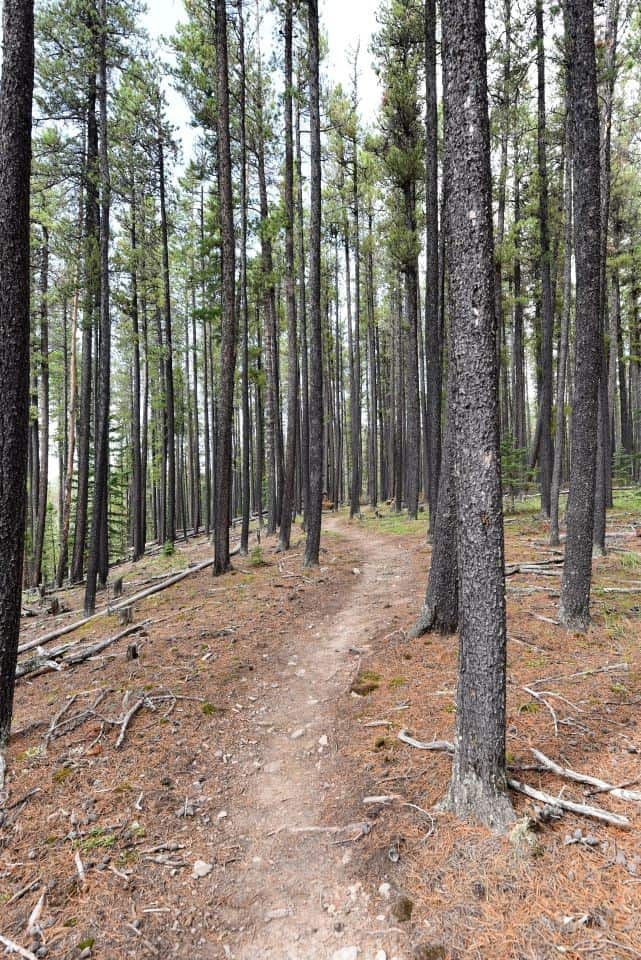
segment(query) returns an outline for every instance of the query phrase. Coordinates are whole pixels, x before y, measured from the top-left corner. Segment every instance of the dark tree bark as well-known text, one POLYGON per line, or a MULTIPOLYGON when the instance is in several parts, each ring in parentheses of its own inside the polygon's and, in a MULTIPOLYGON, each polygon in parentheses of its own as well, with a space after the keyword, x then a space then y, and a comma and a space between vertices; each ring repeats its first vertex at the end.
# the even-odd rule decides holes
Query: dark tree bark
POLYGON ((293 11, 292 0, 286 0, 284 29, 285 49, 285 90, 284 99, 285 121, 285 172, 284 195, 285 219, 285 282, 288 340, 287 434, 285 470, 279 545, 280 550, 289 550, 292 518, 294 506, 296 457, 298 426, 298 355, 295 274, 294 233, 294 183, 292 95, 293 73, 292 41, 293 27, 293 11))
POLYGON ((0 680, 0 791, 4 782, 4 749, 8 741, 11 724, 20 621, 25 519, 25 492, 28 439, 30 296, 29 208, 32 100, 34 65, 33 0, 3 0, 3 56, 0 95, 0 279, 0 680))
POLYGON ((319 561, 322 512, 323 478, 323 397, 321 301, 321 145, 319 85, 319 33, 318 0, 308 0, 309 85, 310 135, 310 230, 309 253, 309 308, 310 344, 309 381, 309 500, 306 520, 307 538, 304 562, 306 567, 317 565, 319 561))
POLYGON ((541 287, 541 320, 542 328, 540 360, 541 368, 540 411, 540 430, 538 454, 541 489, 541 508, 544 516, 550 516, 550 494, 553 464, 552 424, 553 368, 553 337, 554 319, 550 262, 549 216, 547 161, 547 143, 545 85, 545 64, 543 10, 542 0, 536 0, 535 10, 537 46, 538 110, 537 153, 538 162, 540 267, 541 287))
POLYGON ((218 575, 230 570, 229 536, 232 464, 232 440, 233 400, 236 352, 235 275, 235 248, 230 145, 227 30, 226 0, 216 0, 216 32, 218 115, 218 173, 220 197, 221 249, 222 271, 222 306, 218 413, 216 427, 216 453, 214 538, 215 552, 214 573, 218 575))
MULTIPOLYGON (((632 423, 629 404, 628 381, 624 353, 623 334, 621 322, 620 282, 618 266, 614 268, 612 277, 613 293, 613 299, 617 307, 613 312, 613 337, 616 341, 616 361, 618 377, 621 445, 625 453, 629 456, 633 454, 633 446, 632 423)), ((620 252, 621 222, 622 212, 618 206, 613 218, 614 222, 614 235, 616 243, 616 252, 620 252)))
POLYGON ((439 239, 438 216, 438 163, 437 159, 438 139, 436 62, 436 0, 426 0, 425 5, 426 120, 426 254, 425 319, 426 390, 427 420, 425 436, 428 471, 427 484, 430 532, 434 534, 438 500, 441 452, 441 406, 442 352, 439 303, 439 239))
MULTIPOLYGON (((77 385, 77 335, 79 296, 79 273, 78 271, 73 301, 69 353, 68 421, 63 482, 61 476, 61 494, 62 502, 60 524, 60 542, 56 578, 56 587, 61 587, 67 574, 69 537, 71 513, 76 439, 77 385)), ((82 221, 82 199, 80 222, 82 221)))
MULTIPOLYGON (((84 283, 78 435, 78 467, 73 554, 71 570, 71 582, 79 583, 83 580, 87 536, 91 434, 91 424, 94 326, 100 310, 100 273, 98 128, 96 114, 97 89, 95 71, 89 70, 87 80, 86 122, 87 128, 86 160, 84 173, 86 201, 84 235, 84 283)), ((87 24, 94 44, 97 30, 95 4, 88 6, 87 24)), ((92 60, 95 52, 92 48, 90 56, 92 60)))
MULTIPOLYGON (((355 126, 351 142, 352 158, 352 209, 354 220, 354 321, 350 355, 350 401, 351 455, 350 517, 360 515, 360 502, 362 487, 362 453, 361 438, 362 434, 361 413, 361 354, 360 331, 361 301, 361 253, 360 230, 360 198, 358 141, 355 126)), ((355 60, 353 78, 352 107, 356 116, 359 106, 357 61, 355 60)))
POLYGON ((513 420, 515 445, 518 450, 525 450, 527 443, 526 392, 524 332, 524 308, 522 294, 521 255, 520 250, 521 244, 520 221, 521 223, 520 178, 518 167, 518 151, 515 147, 514 211, 514 259, 513 263, 514 307, 513 362, 513 420))
POLYGON ((240 547, 240 554, 244 556, 248 554, 250 516, 250 487, 251 483, 250 462, 250 412, 249 389, 249 325, 247 279, 247 221, 248 215, 247 182, 246 95, 246 73, 244 19, 242 0, 238 0, 238 34, 240 77, 240 167, 241 240, 240 247, 240 303, 242 326, 242 378, 241 382, 242 428, 242 516, 240 547))
POLYGON ((455 427, 457 437, 455 479, 457 505, 460 623, 456 748, 447 805, 457 813, 501 830, 514 817, 506 791, 505 758, 506 633, 505 621, 503 527, 499 450, 498 377, 496 350, 490 158, 485 39, 485 3, 481 0, 442 0, 445 121, 445 172, 447 179, 447 234, 452 326, 452 358, 456 379, 455 427))
POLYGON ((366 273, 367 323, 367 343, 369 378, 368 459, 368 483, 369 501, 372 508, 377 506, 379 493, 378 476, 378 432, 379 398, 380 385, 377 373, 376 349, 375 309, 373 238, 372 231, 373 217, 371 207, 368 213, 368 225, 366 273))
POLYGON ((191 341, 192 345, 193 394, 194 438, 194 449, 193 453, 194 461, 193 517, 194 530, 197 534, 200 529, 202 516, 201 511, 200 426, 198 378, 199 373, 197 332, 196 321, 196 298, 195 281, 192 281, 191 341))
POLYGON ((594 16, 592 0, 568 0, 566 7, 566 28, 570 105, 573 117, 575 256, 576 265, 574 390, 571 433, 571 465, 565 558, 559 615, 562 623, 574 630, 586 630, 589 622, 596 452, 596 431, 601 350, 600 337, 600 176, 599 127, 594 40, 594 16))
POLYGON ((138 560, 143 556, 145 548, 143 522, 143 466, 141 452, 141 433, 140 410, 141 397, 140 354, 140 338, 138 300, 137 227, 137 205, 135 175, 132 169, 130 209, 130 238, 132 262, 131 267, 131 313, 133 340, 132 379, 132 493, 132 530, 133 560, 138 560))
POLYGON ((300 320, 300 336, 299 340, 301 384, 301 447, 300 452, 302 497, 305 524, 309 500, 309 385, 308 362, 307 313, 305 274, 305 239, 302 182, 302 166, 300 124, 300 96, 303 92, 299 90, 299 96, 296 101, 295 129, 297 185, 296 198, 297 212, 298 308, 297 313, 300 320))
POLYGON ((158 93, 157 141, 162 265, 163 310, 165 323, 164 340, 164 360, 166 445, 167 469, 164 534, 164 540, 174 543, 176 535, 176 463, 175 440, 175 406, 173 366, 173 341, 168 240, 168 225, 167 221, 164 140, 160 112, 160 93, 158 93))
POLYGON ((597 447, 597 472, 596 476, 593 538, 596 552, 602 555, 606 552, 606 508, 611 505, 611 442, 609 420, 608 364, 605 347, 608 306, 606 275, 611 186, 611 130, 616 68, 616 57, 618 33, 619 0, 609 0, 607 4, 603 91, 601 105, 600 167, 600 214, 601 218, 600 259, 600 311, 601 345, 597 447))
POLYGON ((563 297, 558 364, 556 406, 556 434, 555 439, 550 511, 550 544, 557 547, 560 543, 559 532, 559 499, 561 486, 564 449, 566 378, 572 290, 572 166, 571 121, 570 112, 568 107, 566 121, 565 166, 564 181, 564 252, 563 297))
POLYGON ((38 412, 39 424, 39 470, 37 516, 33 557, 32 585, 37 586, 42 582, 43 572, 42 567, 48 500, 49 454, 49 323, 48 301, 49 279, 49 231, 44 225, 42 241, 40 273, 40 292, 39 385, 39 408, 38 412))
POLYGON ((107 71, 106 48, 107 18, 106 0, 99 0, 98 13, 100 28, 98 38, 98 88, 99 122, 100 224, 99 258, 100 262, 100 339, 99 348, 97 421, 96 425, 94 497, 84 606, 87 615, 95 611, 96 587, 98 576, 103 586, 106 582, 108 567, 108 526, 107 522, 108 500, 109 436, 111 353, 110 287, 109 281, 110 201, 111 187, 110 183, 107 132, 107 71))
POLYGON ((209 385, 210 381, 209 350, 208 346, 209 338, 209 324, 206 314, 205 264, 204 259, 205 242, 204 237, 204 189, 201 184, 200 195, 200 250, 201 254, 200 271, 200 300, 202 315, 203 390, 204 426, 205 484, 205 514, 204 518, 205 532, 209 536, 213 526, 212 505, 212 452, 210 421, 209 385))
MULTIPOLYGON (((418 317, 418 259, 413 256, 411 262, 404 264, 404 318, 406 355, 405 359, 406 419, 405 486, 408 514, 410 518, 417 518, 420 462, 420 423, 418 365, 418 341, 417 337, 418 317)), ((409 236, 416 238, 416 214, 415 191, 413 185, 404 195, 405 225, 409 236)))

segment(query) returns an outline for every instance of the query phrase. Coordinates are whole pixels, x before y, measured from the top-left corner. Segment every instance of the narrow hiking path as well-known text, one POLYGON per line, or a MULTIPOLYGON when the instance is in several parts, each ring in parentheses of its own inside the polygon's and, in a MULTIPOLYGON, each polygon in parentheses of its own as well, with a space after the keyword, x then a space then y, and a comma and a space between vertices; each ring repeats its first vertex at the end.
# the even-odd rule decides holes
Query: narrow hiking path
POLYGON ((234 875, 232 904, 222 912, 226 922, 238 930, 238 939, 228 955, 239 960, 323 960, 334 957, 369 960, 382 956, 402 958, 398 934, 377 916, 372 901, 374 892, 354 881, 351 869, 352 846, 372 829, 364 806, 359 820, 346 817, 333 824, 323 823, 323 808, 331 799, 333 808, 354 808, 354 797, 347 797, 354 780, 343 781, 337 747, 337 709, 369 648, 372 632, 392 625, 394 609, 380 587, 404 576, 406 555, 395 541, 365 533, 358 521, 349 525, 329 517, 324 524, 327 531, 340 533, 342 541, 359 560, 353 571, 353 585, 339 608, 325 613, 322 602, 307 629, 289 637, 281 646, 282 679, 278 688, 262 701, 254 716, 256 749, 262 767, 245 797, 249 820, 244 827, 251 840, 245 861, 246 868, 234 875), (373 605, 381 608, 374 620, 373 605))
MULTIPOLYGON (((179 960, 381 960, 406 960, 402 935, 378 889, 390 867, 374 810, 361 802, 374 786, 366 768, 351 756, 351 744, 369 699, 351 695, 350 684, 385 635, 413 617, 407 596, 419 596, 406 543, 366 523, 325 515, 321 567, 302 571, 303 537, 299 537, 288 554, 276 555, 267 541, 258 557, 237 558, 231 575, 213 579, 210 570, 196 569, 180 583, 134 605, 136 657, 130 660, 125 640, 73 667, 22 680, 18 688, 16 724, 10 745, 9 805, 0 820, 0 901, 4 903, 0 934, 51 960, 115 960, 175 957, 179 960), (41 934, 29 934, 28 917, 44 892, 41 934), (370 870, 370 857, 382 855, 370 870)), ((124 565, 125 597, 139 591, 141 574, 147 578, 208 559, 210 547, 204 538, 180 549, 177 556, 124 565)), ((116 618, 105 616, 77 630, 76 637, 89 644, 117 633, 116 618)), ((65 602, 74 607, 79 598, 71 591, 65 602)))

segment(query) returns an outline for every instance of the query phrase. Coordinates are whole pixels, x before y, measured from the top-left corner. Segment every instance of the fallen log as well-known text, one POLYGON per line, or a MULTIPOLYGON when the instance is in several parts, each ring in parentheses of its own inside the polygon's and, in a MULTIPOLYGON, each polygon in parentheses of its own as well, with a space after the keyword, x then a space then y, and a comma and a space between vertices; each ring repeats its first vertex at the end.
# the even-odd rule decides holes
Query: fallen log
POLYGON ((190 567, 171 577, 123 600, 76 622, 57 629, 39 638, 31 640, 19 647, 18 653, 22 653, 46 644, 76 630, 97 619, 117 612, 124 607, 133 605, 181 581, 191 574, 199 572, 212 566, 214 562, 213 558, 190 567))
POLYGON ((146 620, 138 624, 132 625, 114 635, 82 649, 68 656, 63 655, 72 647, 77 646, 78 641, 73 642, 62 646, 53 651, 45 652, 37 656, 28 659, 18 664, 16 671, 16 679, 38 672, 48 672, 49 670, 62 669, 64 665, 71 666, 84 661, 95 655, 114 643, 128 636, 145 628, 152 621, 146 620))

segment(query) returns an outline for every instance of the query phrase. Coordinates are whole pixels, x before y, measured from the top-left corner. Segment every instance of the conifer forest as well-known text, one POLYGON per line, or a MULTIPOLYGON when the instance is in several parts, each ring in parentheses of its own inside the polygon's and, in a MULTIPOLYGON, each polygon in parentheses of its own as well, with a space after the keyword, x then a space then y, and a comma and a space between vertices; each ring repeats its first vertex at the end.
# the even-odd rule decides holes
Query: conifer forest
POLYGON ((146 0, 3 0, 0 99, 0 956, 60 960, 550 960, 630 960, 641 953, 641 7, 633 0, 146 0))

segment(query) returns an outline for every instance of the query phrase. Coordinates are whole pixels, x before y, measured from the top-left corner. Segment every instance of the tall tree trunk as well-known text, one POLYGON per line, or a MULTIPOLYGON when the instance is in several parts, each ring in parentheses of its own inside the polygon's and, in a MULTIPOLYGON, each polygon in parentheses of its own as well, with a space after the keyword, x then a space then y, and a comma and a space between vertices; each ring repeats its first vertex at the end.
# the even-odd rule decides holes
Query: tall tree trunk
POLYGON ((525 350, 524 345, 524 307, 522 295, 521 264, 521 234, 520 230, 521 216, 520 189, 520 176, 518 168, 518 152, 515 147, 514 202, 514 258, 513 262, 514 308, 513 363, 513 414, 515 447, 519 450, 525 450, 527 441, 525 350))
MULTIPOLYGON (((629 331, 630 353, 629 378, 630 382, 630 412, 632 449, 635 454, 641 449, 641 329, 639 314, 639 284, 637 276, 634 272, 631 281, 629 331)), ((636 455, 633 461, 633 476, 635 480, 639 478, 639 463, 636 455)))
POLYGON ((292 0, 286 0, 284 29, 285 49, 285 92, 284 99, 285 121, 285 173, 284 196, 285 218, 285 282, 288 340, 287 434, 286 457, 279 546, 281 550, 289 550, 292 518, 294 507, 296 456, 298 425, 298 355, 295 274, 294 231, 294 181, 292 95, 293 73, 292 44, 293 24, 293 9, 292 0))
POLYGON ((562 308, 556 396, 556 430, 551 495, 550 526, 550 544, 557 547, 560 543, 559 532, 559 501, 562 477, 564 453, 566 377, 572 292, 572 192, 573 186, 572 165, 571 116, 568 104, 566 111, 565 161, 564 180, 564 262, 563 285, 563 304, 562 308))
MULTIPOLYGON (((90 463, 93 356, 94 329, 100 309, 100 238, 98 136, 96 109, 97 93, 95 71, 89 70, 87 80, 86 122, 87 126, 87 150, 84 174, 86 199, 84 241, 84 284, 81 359, 81 375, 78 432, 78 467, 73 554, 71 572, 71 582, 79 583, 83 580, 87 535, 90 463)), ((97 31, 95 4, 88 6, 87 22, 94 44, 97 31)))
POLYGON ((571 465, 565 557, 559 614, 562 623, 573 630, 586 630, 589 622, 596 452, 596 432, 601 349, 600 338, 600 173, 599 126, 594 39, 594 16, 592 0, 566 0, 566 30, 568 51, 570 102, 573 118, 575 255, 576 267, 574 392, 571 433, 571 465))
POLYGON ((99 349, 97 422, 96 426, 94 498, 84 606, 88 615, 95 611, 96 585, 99 575, 102 585, 106 582, 108 563, 108 534, 107 529, 108 493, 111 330, 109 276, 110 200, 110 186, 107 132, 107 72, 106 51, 107 17, 106 0, 99 0, 98 7, 99 30, 98 41, 99 164, 101 197, 100 206, 100 338, 99 349))
POLYGON ((196 314, 196 282, 192 280, 191 338, 192 348, 193 394, 194 439, 193 498, 193 513, 194 533, 199 533, 202 520, 201 503, 200 416, 199 411, 199 395, 198 382, 199 370, 198 359, 199 351, 197 337, 196 314))
POLYGON ((67 574, 68 560, 68 551, 73 485, 76 436, 77 390, 77 338, 79 295, 79 270, 75 280, 76 288, 74 292, 72 311, 69 353, 69 397, 67 438, 65 454, 64 477, 64 483, 61 477, 62 497, 62 504, 60 528, 60 539, 56 579, 56 586, 61 587, 67 574))
POLYGON ((0 792, 4 786, 4 750, 8 742, 11 723, 20 621, 25 519, 25 491, 28 443, 30 262, 29 239, 29 203, 31 152, 31 126, 34 61, 32 0, 3 0, 3 55, 0 106, 0 300, 0 383, 2 387, 2 403, 0 407, 0 792))
POLYGON ((250 412, 249 389, 249 326, 247 276, 247 234, 248 224, 246 114, 246 74, 244 21, 242 0, 238 0, 238 33, 240 76, 240 169, 241 191, 240 197, 241 211, 240 277, 240 296, 242 331, 242 380, 241 384, 242 424, 242 519, 240 549, 241 555, 248 555, 250 517, 250 486, 251 482, 250 453, 250 412))
POLYGON ((310 231, 309 251, 310 351, 309 376, 309 499, 306 522, 307 538, 304 562, 306 567, 318 565, 319 559, 322 514, 323 442, 323 397, 321 301, 321 149, 319 73, 319 33, 318 0, 308 0, 309 107, 310 115, 310 231))
MULTIPOLYGON (((352 192, 354 227, 354 320, 350 369, 351 441, 351 452, 352 464, 350 494, 350 516, 360 515, 360 501, 362 488, 361 405, 361 356, 360 333, 361 297, 361 258, 360 225, 359 162, 357 136, 355 132, 352 141, 352 192)), ((353 83, 353 111, 358 111, 357 63, 355 60, 353 83)))
POLYGON ((506 365, 504 360, 505 324, 503 297, 503 244, 505 236, 505 220, 508 154, 511 120, 511 100, 512 96, 511 75, 511 55, 512 37, 511 14, 511 0, 504 0, 504 9, 505 43, 503 53, 503 72, 501 86, 501 105, 499 125, 500 155, 499 175, 496 189, 497 197, 497 220, 494 263, 495 276, 496 347, 499 366, 500 421, 502 434, 507 436, 509 429, 509 422, 508 418, 509 402, 506 372, 506 365))
POLYGON ((229 533, 232 462, 232 436, 233 400, 236 354, 235 271, 235 249, 230 146, 227 28, 226 0, 215 0, 218 112, 218 171, 220 198, 222 297, 219 394, 218 414, 216 426, 216 453, 214 538, 215 552, 214 573, 218 575, 230 569, 229 533))
POLYGON ((48 500, 49 432, 49 315, 48 307, 49 269, 49 235, 47 227, 43 225, 40 276, 40 328, 39 349, 40 353, 39 400, 40 442, 37 517, 34 548, 33 573, 33 586, 41 584, 43 574, 42 567, 48 500))
POLYGON ((608 328, 609 351, 608 390, 609 408, 608 412, 610 445, 610 463, 617 449, 617 436, 621 439, 621 432, 617 429, 619 417, 619 411, 617 407, 617 378, 621 331, 621 298, 619 270, 617 260, 621 252, 621 228, 620 215, 617 207, 613 203, 612 218, 612 233, 614 260, 611 270, 610 284, 611 288, 610 309, 608 328))
POLYGON ((137 215, 136 188, 134 174, 132 170, 130 209, 131 277, 131 312, 133 343, 132 376, 132 513, 132 525, 133 561, 143 556, 145 548, 143 521, 143 466, 141 452, 141 432, 140 415, 141 393, 140 360, 140 339, 138 301, 137 225, 136 221, 137 215))
POLYGON ((434 534, 439 491, 441 444, 442 349, 439 304, 439 236, 438 213, 438 136, 436 58, 436 0, 426 0, 425 5, 426 120, 426 248, 425 315, 426 392, 427 418, 425 437, 428 470, 427 483, 430 533, 434 534))
POLYGON ((205 267, 204 262, 204 189, 201 185, 200 196, 200 237, 201 259, 200 267, 201 283, 200 299, 202 315, 203 391, 204 426, 205 482, 205 515, 204 519, 205 527, 205 533, 209 535, 213 527, 212 504, 212 459, 209 392, 210 394, 209 341, 208 320, 206 314, 205 267))
POLYGON ((554 465, 552 471, 552 488, 550 492, 550 546, 559 547, 559 499, 563 474, 563 466, 565 431, 565 394, 570 328, 570 314, 572 307, 572 118, 568 104, 566 108, 565 135, 565 165, 563 191, 563 309, 561 316, 561 329, 559 343, 559 364, 556 387, 556 435, 554 441, 554 465))
MULTIPOLYGON (((417 337, 418 315, 418 259, 413 256, 411 262, 404 265, 404 319, 406 334, 406 376, 405 381, 407 430, 405 464, 405 490, 409 517, 415 519, 418 515, 418 501, 420 458, 420 421, 418 367, 418 341, 417 337)), ((409 236, 414 240, 416 236, 416 214, 415 189, 413 184, 404 191, 405 226, 409 236)))
POLYGON ((305 273, 305 238, 302 182, 302 162, 300 124, 300 97, 303 91, 300 90, 296 102, 295 127, 297 188, 296 192, 297 222, 296 227, 297 233, 298 305, 297 313, 300 320, 300 331, 299 346, 301 361, 300 367, 301 379, 301 449, 300 453, 301 469, 301 479, 305 524, 309 500, 309 408, 308 404, 309 394, 307 312, 305 273))
POLYGON ((175 441, 175 406, 173 364, 173 345, 167 215, 166 208, 166 194, 164 148, 164 143, 159 104, 157 122, 157 137, 161 240, 162 265, 163 307, 165 325, 164 346, 166 436, 167 477, 164 539, 173 543, 176 536, 176 464, 175 441))
POLYGON ((601 218, 600 257, 600 317, 601 339, 596 479, 594 513, 594 546, 597 553, 603 555, 606 549, 606 510, 611 500, 611 444, 609 424, 608 365, 605 347, 608 307, 606 274, 611 184, 611 131, 614 91, 616 75, 616 57, 618 33, 619 0, 608 0, 606 26, 603 93, 601 103, 600 156, 600 214, 601 218))
POLYGON ((481 0, 442 0, 443 27, 445 124, 445 174, 447 178, 447 229, 452 321, 452 361, 455 365, 456 387, 455 419, 457 438, 455 484, 457 505, 460 620, 456 747, 447 803, 455 812, 501 830, 514 816, 506 793, 505 752, 506 639, 505 617, 503 527, 499 448, 498 372, 496 351, 490 158, 485 39, 485 3, 481 0))
POLYGON ((369 500, 372 509, 377 506, 379 493, 378 484, 378 426, 380 382, 377 371, 376 354, 374 270, 372 223, 373 218, 371 208, 368 212, 368 227, 366 265, 367 317, 367 339, 369 371, 369 385, 370 395, 368 429, 368 478, 369 500))
POLYGON ((537 48, 538 108, 537 150, 538 164, 540 268, 541 286, 541 318, 542 326, 541 349, 540 431, 538 455, 541 487, 541 508, 544 516, 550 517, 550 493, 553 463, 552 426, 553 370, 553 339, 554 315, 551 279, 548 200, 547 150, 545 86, 545 61, 543 11, 543 0, 536 0, 535 9, 537 48))

